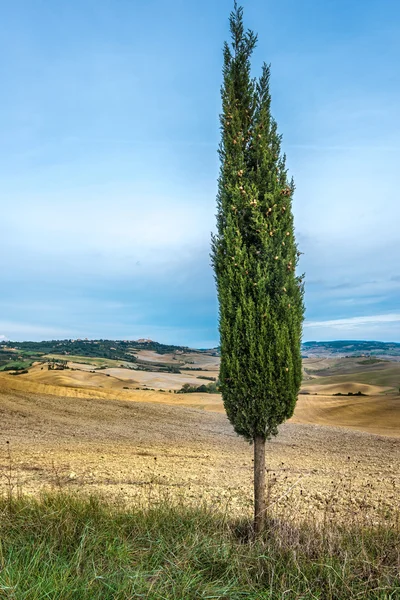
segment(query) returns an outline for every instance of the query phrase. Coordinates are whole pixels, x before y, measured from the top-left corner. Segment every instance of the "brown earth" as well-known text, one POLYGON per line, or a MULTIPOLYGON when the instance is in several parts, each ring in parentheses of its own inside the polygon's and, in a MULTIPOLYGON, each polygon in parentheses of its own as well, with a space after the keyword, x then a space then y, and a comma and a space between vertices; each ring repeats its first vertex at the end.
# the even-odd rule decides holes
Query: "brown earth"
MULTIPOLYGON (((152 372, 113 368, 92 372, 85 370, 66 370, 62 371, 42 369, 38 364, 26 374, 14 377, 4 373, 0 375, 0 380, 10 388, 33 393, 40 393, 71 397, 87 397, 125 400, 139 402, 150 402, 189 407, 210 411, 224 413, 224 408, 219 394, 194 393, 188 394, 171 394, 168 390, 180 389, 184 382, 196 385, 207 384, 208 380, 197 379, 199 375, 204 375, 204 371, 182 374, 152 372), (146 383, 155 390, 142 390, 146 383), (160 394, 160 388, 166 391, 160 394)), ((388 393, 389 387, 354 383, 303 385, 303 392, 309 392, 299 396, 292 422, 330 426, 340 426, 380 435, 400 437, 400 394, 388 393), (344 394, 361 392, 369 395, 359 397, 335 396, 339 391, 344 394)))
MULTIPOLYGON (((243 512, 252 510, 252 448, 234 433, 224 414, 180 406, 184 402, 200 403, 204 399, 156 392, 134 392, 64 388, 37 383, 18 377, 2 375, 0 379, 0 412, 1 422, 0 455, 0 484, 4 490, 20 487, 25 492, 34 493, 52 486, 81 491, 98 491, 128 499, 139 498, 146 502, 156 497, 179 496, 196 503, 207 501, 224 509, 243 512)), ((342 428, 300 423, 315 410, 314 404, 320 397, 301 397, 293 421, 281 426, 279 435, 267 444, 269 505, 289 516, 346 517, 376 520, 388 518, 400 501, 400 440, 342 428)), ((211 405, 221 403, 217 396, 207 399, 211 405)))

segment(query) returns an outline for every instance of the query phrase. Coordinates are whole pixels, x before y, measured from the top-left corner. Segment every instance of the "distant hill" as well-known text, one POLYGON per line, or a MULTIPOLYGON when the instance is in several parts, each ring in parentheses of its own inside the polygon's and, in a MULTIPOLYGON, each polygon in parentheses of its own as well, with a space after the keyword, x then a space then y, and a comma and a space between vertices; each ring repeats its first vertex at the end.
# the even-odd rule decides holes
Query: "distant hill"
POLYGON ((163 344, 147 339, 133 340, 106 340, 68 339, 66 340, 56 340, 36 342, 26 341, 22 342, 4 341, 0 341, 0 369, 3 363, 12 358, 29 359, 31 362, 45 355, 52 354, 62 355, 67 357, 68 355, 110 359, 130 362, 135 363, 137 360, 135 353, 141 350, 153 351, 161 355, 181 351, 189 354, 192 350, 186 347, 163 344))
POLYGON ((400 343, 390 342, 369 341, 347 340, 339 340, 337 341, 318 342, 314 341, 306 342, 302 344, 303 357, 342 357, 346 356, 353 357, 359 356, 360 357, 395 358, 400 359, 400 343))
MULTIPOLYGON (((70 339, 35 342, 28 341, 22 342, 0 341, 0 362, 6 359, 6 353, 8 360, 15 359, 19 355, 32 360, 41 355, 53 354, 62 355, 70 355, 123 360, 136 363, 135 352, 142 350, 153 351, 160 355, 183 352, 186 354, 192 352, 212 353, 214 356, 219 355, 219 348, 207 349, 195 349, 184 346, 177 346, 169 344, 163 344, 149 339, 129 340, 109 340, 70 339)), ((336 341, 309 341, 302 344, 303 358, 322 357, 345 357, 388 358, 400 360, 400 343, 372 341, 344 340, 336 341)))

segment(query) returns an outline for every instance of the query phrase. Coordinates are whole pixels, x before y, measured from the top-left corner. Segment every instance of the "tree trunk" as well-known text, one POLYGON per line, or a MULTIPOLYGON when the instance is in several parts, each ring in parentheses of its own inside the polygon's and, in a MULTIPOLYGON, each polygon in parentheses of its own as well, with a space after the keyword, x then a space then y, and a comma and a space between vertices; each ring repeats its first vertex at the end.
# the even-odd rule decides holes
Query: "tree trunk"
POLYGON ((254 441, 254 531, 256 537, 264 530, 265 516, 265 440, 260 436, 255 436, 254 441))

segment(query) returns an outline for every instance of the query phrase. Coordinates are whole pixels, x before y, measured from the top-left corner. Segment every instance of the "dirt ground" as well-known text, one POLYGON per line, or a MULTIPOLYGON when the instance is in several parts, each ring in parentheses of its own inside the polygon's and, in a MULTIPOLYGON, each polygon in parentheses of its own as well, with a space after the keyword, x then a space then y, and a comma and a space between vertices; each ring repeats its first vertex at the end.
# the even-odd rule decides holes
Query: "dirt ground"
MULTIPOLYGON (((93 390, 90 397, 74 397, 70 395, 56 395, 25 389, 23 382, 8 385, 4 377, 0 382, 0 487, 5 491, 12 489, 32 494, 53 486, 84 492, 101 491, 111 496, 145 501, 172 496, 198 503, 206 501, 221 509, 243 514, 252 510, 252 448, 234 433, 224 414, 157 402, 161 394, 148 393, 150 402, 138 402, 131 399, 110 399, 93 390)), ((268 485, 268 502, 271 508, 294 518, 313 515, 317 518, 361 518, 376 521, 393 517, 392 513, 400 504, 400 440, 344 428, 291 422, 281 425, 279 435, 267 445, 268 485)))

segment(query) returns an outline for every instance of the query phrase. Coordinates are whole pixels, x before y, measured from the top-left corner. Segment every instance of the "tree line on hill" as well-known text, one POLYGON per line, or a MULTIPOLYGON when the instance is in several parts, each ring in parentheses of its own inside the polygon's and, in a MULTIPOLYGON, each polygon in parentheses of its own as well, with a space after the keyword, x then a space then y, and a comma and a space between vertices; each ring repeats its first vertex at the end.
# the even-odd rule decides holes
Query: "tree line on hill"
POLYGON ((85 356, 95 358, 103 358, 136 363, 137 359, 132 352, 142 350, 150 350, 162 355, 178 351, 187 353, 196 352, 195 350, 182 346, 176 346, 168 344, 163 344, 149 340, 142 342, 124 340, 94 340, 78 339, 74 340, 69 339, 65 340, 49 340, 37 342, 27 341, 22 342, 0 341, 0 348, 5 352, 9 347, 24 353, 33 353, 38 357, 48 354, 53 354, 85 356))
POLYGON ((205 393, 214 394, 219 393, 219 382, 215 381, 208 384, 202 384, 198 386, 187 383, 183 385, 181 389, 174 393, 180 394, 189 393, 205 393))

